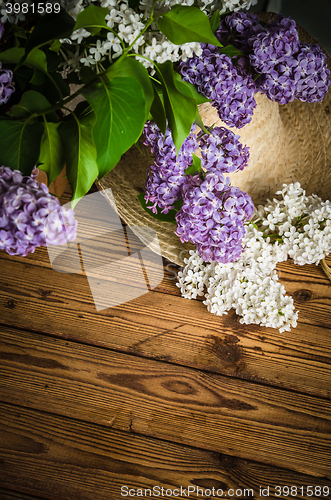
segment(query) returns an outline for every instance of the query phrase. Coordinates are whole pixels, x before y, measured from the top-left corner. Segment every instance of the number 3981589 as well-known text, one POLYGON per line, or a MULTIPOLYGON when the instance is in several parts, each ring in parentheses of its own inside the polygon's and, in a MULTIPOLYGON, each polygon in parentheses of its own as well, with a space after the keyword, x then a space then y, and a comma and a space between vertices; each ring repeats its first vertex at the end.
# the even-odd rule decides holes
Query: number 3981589
POLYGON ((37 2, 29 4, 25 2, 26 3, 16 3, 18 2, 10 3, 8 2, 6 5, 6 13, 9 14, 20 14, 20 13, 24 14, 33 13, 31 14, 37 13, 41 14, 48 13, 59 13, 61 8, 59 3, 53 3, 49 2, 45 3, 41 2, 37 2))

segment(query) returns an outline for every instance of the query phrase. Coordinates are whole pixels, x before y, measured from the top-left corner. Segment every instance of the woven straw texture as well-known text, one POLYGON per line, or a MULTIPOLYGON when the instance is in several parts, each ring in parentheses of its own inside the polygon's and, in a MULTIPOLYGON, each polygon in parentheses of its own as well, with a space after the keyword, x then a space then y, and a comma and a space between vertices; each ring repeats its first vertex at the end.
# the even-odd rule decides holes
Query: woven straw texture
MULTIPOLYGON (((265 95, 256 94, 257 105, 252 121, 241 129, 230 128, 240 136, 241 143, 250 147, 250 159, 245 171, 230 175, 232 184, 249 193, 255 204, 262 203, 274 195, 277 190, 281 188, 283 183, 299 182, 308 194, 316 193, 325 200, 331 198, 331 89, 322 103, 304 103, 297 100, 287 105, 279 105, 269 100, 265 95)), ((118 165, 97 184, 99 189, 111 188, 114 198, 105 194, 110 203, 135 233, 135 226, 146 226, 155 230, 157 234, 162 255, 181 266, 188 250, 196 248, 191 244, 182 244, 174 232, 175 224, 158 221, 147 214, 142 208, 136 196, 143 192, 148 168, 153 164, 153 157, 148 148, 140 144, 141 153, 136 147, 132 147, 122 158, 118 165)), ((204 124, 208 126, 214 124, 227 127, 219 118, 216 110, 207 102, 199 107, 204 124)), ((300 41, 314 44, 316 40, 303 29, 299 28, 300 41)), ((159 254, 157 243, 154 248, 148 236, 144 242, 142 230, 136 230, 143 242, 159 254)), ((266 13, 258 16, 264 21, 274 18, 275 14, 266 13)), ((331 60, 328 55, 328 65, 331 70, 331 60)))

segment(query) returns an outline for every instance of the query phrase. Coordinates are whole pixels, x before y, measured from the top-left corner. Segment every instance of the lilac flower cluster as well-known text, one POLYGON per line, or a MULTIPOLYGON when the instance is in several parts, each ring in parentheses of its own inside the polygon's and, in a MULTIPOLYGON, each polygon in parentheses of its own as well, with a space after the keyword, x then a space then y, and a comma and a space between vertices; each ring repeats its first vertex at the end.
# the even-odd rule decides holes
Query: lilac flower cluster
POLYGON ((4 249, 11 255, 25 256, 29 253, 33 253, 37 246, 58 245, 73 241, 76 237, 77 222, 71 209, 67 210, 60 206, 59 200, 50 194, 46 185, 38 183, 35 179, 38 173, 37 168, 30 176, 22 176, 21 172, 0 166, 0 249, 4 249))
POLYGON ((12 85, 12 81, 13 75, 12 70, 2 69, 2 64, 0 61, 0 105, 7 103, 7 102, 12 94, 16 88, 12 85))
POLYGON ((213 172, 207 174, 203 182, 196 176, 188 176, 183 187, 183 204, 176 216, 177 228, 176 234, 180 237, 182 242, 190 241, 194 243, 200 256, 207 262, 215 261, 225 263, 237 260, 243 252, 243 239, 245 235, 244 223, 252 216, 254 208, 253 202, 247 193, 241 192, 238 188, 229 186, 229 178, 225 178, 216 168, 213 172))
POLYGON ((318 45, 301 44, 299 53, 297 57, 298 64, 293 66, 292 74, 296 85, 295 93, 295 97, 304 102, 321 102, 328 91, 328 88, 330 84, 330 70, 327 68, 326 57, 318 45))
POLYGON ((243 12, 239 12, 228 16, 221 20, 219 28, 214 34, 223 45, 231 44, 236 48, 245 52, 249 52, 251 49, 256 35, 261 32, 263 28, 256 14, 247 14, 243 12))
POLYGON ((223 173, 231 173, 242 170, 248 165, 249 155, 249 149, 246 145, 245 148, 239 141, 239 135, 236 135, 231 131, 223 127, 215 127, 209 134, 205 134, 201 139, 200 142, 202 161, 202 166, 209 172, 213 172, 217 171, 223 173))
POLYGON ((254 96, 256 89, 252 76, 248 73, 243 71, 240 65, 235 66, 230 57, 223 54, 219 54, 217 47, 207 44, 200 44, 203 50, 201 56, 194 55, 192 58, 180 63, 179 70, 184 81, 188 81, 196 86, 199 92, 204 95, 213 102, 213 106, 217 109, 220 119, 230 126, 241 128, 246 124, 250 122, 253 114, 256 103, 254 96))
MULTIPOLYGON (((0 105, 7 103, 12 93, 13 93, 15 89, 12 83, 13 74, 11 70, 2 69, 2 64, 0 60, 0 105)), ((0 41, 4 33, 4 26, 0 19, 0 41)))
POLYGON ((225 178, 223 174, 241 170, 248 164, 249 154, 248 148, 241 145, 237 135, 223 127, 215 128, 208 134, 204 134, 199 138, 192 132, 184 143, 176 160, 176 151, 168 128, 164 138, 156 125, 149 122, 145 128, 145 145, 149 145, 156 158, 145 186, 145 200, 153 203, 152 209, 155 214, 158 206, 165 214, 173 207, 175 202, 182 199, 182 205, 176 215, 177 229, 176 233, 183 242, 191 241, 195 244, 200 255, 206 261, 230 262, 238 258, 243 250, 242 240, 245 234, 244 223, 252 215, 254 206, 250 197, 235 187, 230 187, 230 178, 225 178), (191 175, 185 175, 185 170, 192 162, 192 154, 201 145, 201 162, 202 172, 191 175))
POLYGON ((165 137, 154 122, 147 122, 144 128, 145 141, 144 144, 151 147, 151 151, 155 156, 155 162, 150 168, 150 173, 145 188, 146 195, 145 200, 153 203, 152 212, 157 213, 158 206, 165 215, 170 210, 174 208, 174 203, 181 198, 181 187, 185 180, 185 169, 194 162, 192 155, 199 145, 196 135, 194 133, 196 126, 192 127, 191 132, 184 142, 177 157, 176 149, 169 128, 167 128, 165 137))
POLYGON ((330 72, 327 66, 325 55, 317 44, 313 45, 301 43, 295 21, 279 14, 276 20, 270 22, 263 27, 256 15, 241 12, 230 15, 222 21, 219 30, 215 33, 219 40, 225 45, 229 43, 246 52, 246 63, 240 65, 248 70, 250 64, 258 77, 255 83, 257 89, 266 94, 268 98, 281 104, 286 104, 297 98, 305 102, 319 102, 323 100, 330 84, 330 72))

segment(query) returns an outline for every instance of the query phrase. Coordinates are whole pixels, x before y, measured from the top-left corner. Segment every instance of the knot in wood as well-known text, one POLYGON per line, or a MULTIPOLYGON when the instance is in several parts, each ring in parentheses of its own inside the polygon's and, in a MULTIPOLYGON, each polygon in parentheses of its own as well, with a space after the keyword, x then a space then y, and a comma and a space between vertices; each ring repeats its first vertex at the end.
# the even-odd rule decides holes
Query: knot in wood
POLYGON ((298 290, 293 294, 295 299, 298 301, 302 302, 307 301, 311 299, 313 294, 312 293, 310 290, 304 289, 300 289, 302 290, 298 290))
POLYGON ((6 306, 6 307, 10 309, 14 309, 16 306, 16 302, 13 300, 11 299, 7 301, 6 306))

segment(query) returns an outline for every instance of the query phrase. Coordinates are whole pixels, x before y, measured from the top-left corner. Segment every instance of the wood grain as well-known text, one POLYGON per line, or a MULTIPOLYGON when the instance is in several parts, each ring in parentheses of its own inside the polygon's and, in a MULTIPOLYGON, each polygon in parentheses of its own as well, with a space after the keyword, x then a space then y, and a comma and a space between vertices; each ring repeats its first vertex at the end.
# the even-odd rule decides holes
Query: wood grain
POLYGON ((247 459, 254 457, 256 461, 313 475, 331 477, 331 402, 313 397, 187 368, 119 353, 14 329, 1 327, 0 374, 0 394, 3 402, 40 410, 136 433, 180 443, 247 459))
POLYGON ((79 342, 96 345, 232 376, 328 398, 331 398, 331 323, 331 287, 326 279, 319 275, 315 265, 305 276, 306 283, 295 281, 293 268, 299 267, 285 263, 281 278, 287 281, 300 310, 299 326, 290 332, 279 333, 278 330, 250 325, 241 325, 237 316, 232 312, 222 317, 217 317, 209 313, 201 302, 188 300, 172 295, 151 291, 136 299, 116 307, 96 311, 87 278, 83 276, 58 273, 47 267, 38 267, 23 259, 16 260, 3 258, 1 262, 0 291, 0 323, 43 332, 79 342))
MULTIPOLYGON (((20 491, 15 491, 7 489, 0 487, 0 499, 3 500, 48 500, 44 497, 32 495, 27 494, 20 491)), ((8 482, 7 478, 6 477, 6 482, 8 482)), ((0 476, 1 474, 1 468, 0 470, 0 476)), ((17 482, 15 486, 17 487, 17 482)))
MULTIPOLYGON (((295 473, 286 470, 207 451, 142 436, 96 425, 47 414, 42 412, 0 403, 0 433, 2 437, 0 445, 0 456, 1 460, 0 479, 2 485, 51 500, 89 500, 94 497, 100 500, 119 499, 122 484, 134 489, 160 487, 171 489, 193 487, 222 489, 225 494, 221 497, 229 499, 228 490, 243 491, 235 498, 259 498, 259 488, 270 487, 270 498, 284 498, 274 496, 276 485, 284 486, 288 485, 297 486, 320 485, 331 488, 331 480, 295 473)), ((0 489, 0 499, 5 500, 38 500, 35 496, 31 497, 24 494, 10 492, 2 497, 0 489)), ((301 498, 310 498, 305 494, 301 498)), ((168 498, 177 498, 174 494, 168 498)))

